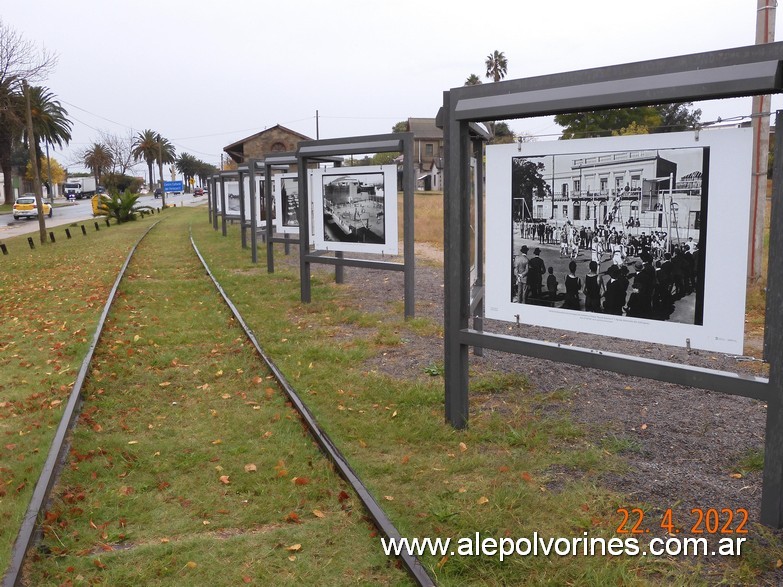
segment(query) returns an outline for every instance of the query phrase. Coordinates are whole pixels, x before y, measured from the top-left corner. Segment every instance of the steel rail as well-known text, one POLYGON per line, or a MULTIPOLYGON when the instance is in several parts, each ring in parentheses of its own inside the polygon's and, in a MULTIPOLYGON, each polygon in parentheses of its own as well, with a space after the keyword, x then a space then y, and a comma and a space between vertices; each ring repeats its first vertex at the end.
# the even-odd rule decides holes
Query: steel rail
MULTIPOLYGON (((226 304, 252 344, 305 423, 311 435, 316 441, 323 452, 336 468, 339 473, 352 487, 375 523, 376 527, 391 540, 400 541, 401 535, 373 496, 325 431, 320 428, 315 418, 279 369, 264 351, 240 313, 211 271, 191 236, 191 243, 205 270, 226 304)), ((399 556, 409 575, 421 586, 435 586, 434 581, 425 568, 416 557, 403 551, 399 556)))
POLYGON ((38 520, 41 512, 49 502, 50 493, 64 465, 70 445, 70 433, 75 425, 83 400, 81 393, 96 348, 102 334, 107 317, 127 268, 139 244, 161 220, 158 220, 144 232, 131 249, 113 285, 99 320, 91 343, 82 363, 51 445, 46 459, 12 549, 10 564, 3 578, 3 587, 15 587, 20 585, 23 564, 27 553, 38 537, 38 520))

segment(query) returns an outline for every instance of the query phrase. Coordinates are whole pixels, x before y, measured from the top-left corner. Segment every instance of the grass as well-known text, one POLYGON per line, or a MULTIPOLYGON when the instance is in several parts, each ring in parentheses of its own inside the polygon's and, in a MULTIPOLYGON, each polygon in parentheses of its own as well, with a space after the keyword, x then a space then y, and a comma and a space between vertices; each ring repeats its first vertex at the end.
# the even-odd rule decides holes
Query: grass
MULTIPOLYGON (((133 264, 96 358, 71 456, 46 520, 44 547, 28 569, 36 586, 81 580, 116 585, 242 584, 406 584, 409 580, 383 554, 355 499, 323 461, 205 279, 186 241, 188 224, 208 263, 260 341, 406 537, 511 536, 615 537, 621 507, 643 506, 602 487, 602 476, 625 468, 620 455, 639 448, 621 437, 598 438, 566 416, 569 389, 540 393, 522 376, 486 372, 471 378, 471 428, 458 432, 444 424, 442 364, 425 365, 415 380, 387 377, 365 366, 367 361, 417 335, 442 336, 439 327, 426 320, 402 321, 400 310, 370 316, 353 308, 351 287, 333 285, 328 271, 314 271, 313 304, 300 304, 297 268, 280 254, 274 275, 251 263, 232 225, 227 239, 211 229, 203 209, 168 210, 133 264)), ((129 246, 152 221, 147 219, 27 252, 19 245, 0 267, 1 302, 2 367, 12 378, 0 390, 2 512, 0 562, 3 566, 59 414, 105 296, 129 246), (39 317, 12 320, 24 304, 46 309, 39 317), (84 270, 69 268, 77 255, 84 270)), ((707 576, 682 560, 646 557, 516 557, 502 563, 489 557, 422 557, 440 585, 559 585, 747 583, 776 563, 780 541, 756 527, 754 544, 743 559, 725 559, 707 576)))

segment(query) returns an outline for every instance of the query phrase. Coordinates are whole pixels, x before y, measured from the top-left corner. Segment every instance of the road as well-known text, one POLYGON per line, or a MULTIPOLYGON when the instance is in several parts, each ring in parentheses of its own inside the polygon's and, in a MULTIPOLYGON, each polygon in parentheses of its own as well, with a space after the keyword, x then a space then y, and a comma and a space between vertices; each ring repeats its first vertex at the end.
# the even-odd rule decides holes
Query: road
MULTIPOLYGON (((90 199, 67 202, 63 199, 57 197, 52 218, 45 217, 47 229, 93 219, 92 207, 90 199)), ((0 214, 0 241, 24 234, 37 233, 39 227, 37 219, 25 219, 15 220, 10 212, 6 214, 0 214)), ((168 193, 166 197, 167 204, 192 206, 206 203, 207 196, 194 197, 189 194, 176 195, 168 193)), ((160 209, 161 203, 161 198, 156 199, 151 195, 142 195, 137 203, 141 206, 149 206, 160 209)))

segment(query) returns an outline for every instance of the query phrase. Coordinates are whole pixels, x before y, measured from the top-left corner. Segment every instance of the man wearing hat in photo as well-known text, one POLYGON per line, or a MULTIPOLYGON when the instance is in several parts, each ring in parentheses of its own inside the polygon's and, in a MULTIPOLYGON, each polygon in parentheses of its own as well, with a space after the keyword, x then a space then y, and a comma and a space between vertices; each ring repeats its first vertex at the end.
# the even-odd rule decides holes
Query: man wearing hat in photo
POLYGON ((529 269, 529 260, 527 256, 528 248, 525 244, 520 249, 520 254, 517 259, 515 270, 517 289, 517 301, 520 303, 525 303, 527 295, 527 289, 529 269))
POLYGON ((542 297, 542 293, 543 277, 546 272, 546 267, 544 261, 540 258, 541 249, 537 247, 533 252, 534 256, 529 260, 528 275, 528 282, 530 293, 529 295, 537 299, 542 297))
POLYGON ((643 252, 640 260, 635 261, 635 266, 636 272, 633 283, 632 295, 629 299, 628 305, 629 309, 627 315, 637 317, 650 318, 652 310, 652 300, 655 283, 655 271, 651 264, 652 258, 648 252, 643 252))

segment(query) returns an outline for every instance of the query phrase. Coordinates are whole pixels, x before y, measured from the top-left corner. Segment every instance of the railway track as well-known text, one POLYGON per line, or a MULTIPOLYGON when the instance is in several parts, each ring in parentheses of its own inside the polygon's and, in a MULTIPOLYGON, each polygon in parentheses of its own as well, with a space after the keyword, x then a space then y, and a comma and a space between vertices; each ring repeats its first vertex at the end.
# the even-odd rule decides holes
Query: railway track
MULTIPOLYGON (((129 275, 129 267, 138 257, 143 257, 145 239, 157 232, 158 221, 143 234, 131 249, 115 281, 100 317, 93 339, 83 360, 71 392, 13 548, 10 565, 3 580, 4 587, 23 585, 25 562, 42 537, 42 523, 49 521, 48 511, 54 497, 53 493, 68 462, 69 453, 78 455, 78 451, 72 451, 72 441, 85 401, 84 392, 90 373, 96 374, 95 355, 111 343, 106 332, 110 316, 122 311, 141 312, 132 301, 124 300, 124 308, 118 309, 115 303, 123 286, 129 281, 142 279, 141 274, 129 275)), ((376 500, 329 437, 320 427, 316 419, 283 374, 261 347, 240 313, 212 273, 191 236, 189 241, 193 254, 198 257, 202 269, 220 295, 231 314, 231 323, 242 329, 245 340, 250 343, 257 358, 261 360, 281 391, 285 394, 285 399, 296 412, 301 423, 335 472, 350 485, 378 532, 389 538, 399 538, 400 535, 376 500)), ((414 556, 403 554, 398 561, 417 585, 433 585, 433 580, 414 556)), ((123 550, 122 546, 105 543, 104 548, 110 550, 123 550)), ((218 320, 224 311, 216 310, 211 320, 218 320)), ((168 278, 164 275, 154 275, 154 279, 165 282, 168 278)), ((247 371, 258 369, 258 365, 247 365, 247 371)), ((374 547, 380 550, 380 541, 376 538, 374 547)), ((165 381, 166 388, 177 381, 165 381)), ((292 480, 298 484, 302 477, 296 477, 292 480)), ((122 341, 116 341, 112 348, 120 345, 122 341)), ((131 298, 133 294, 127 293, 122 296, 131 298)), ((94 429, 99 431, 100 425, 94 424, 94 429)), ((112 350, 108 353, 114 357, 116 351, 112 350)), ((130 440, 127 444, 136 444, 136 440, 130 440)), ((94 521, 90 519, 89 525, 95 527, 94 521)), ((257 403, 249 400, 247 404, 257 403)))

